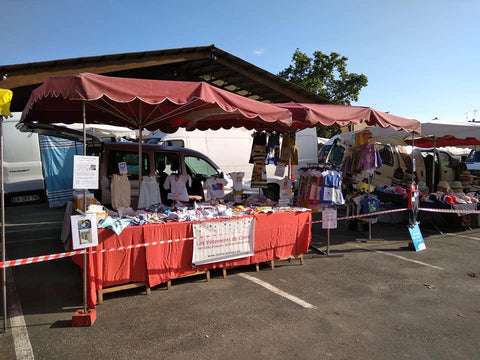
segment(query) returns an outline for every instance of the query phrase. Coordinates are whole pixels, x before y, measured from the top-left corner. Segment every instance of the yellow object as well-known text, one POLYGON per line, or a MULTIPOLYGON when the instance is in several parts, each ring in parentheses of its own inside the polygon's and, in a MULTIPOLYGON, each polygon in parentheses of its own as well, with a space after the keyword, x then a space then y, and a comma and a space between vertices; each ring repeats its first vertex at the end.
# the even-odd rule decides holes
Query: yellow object
MULTIPOLYGON (((86 211, 84 209, 83 192, 74 192, 73 197, 73 205, 74 209, 78 209, 82 211, 86 211)), ((97 202, 95 198, 94 199, 94 194, 92 193, 87 192, 86 201, 87 210, 89 205, 96 204, 97 202)))
POLYGON ((363 182, 359 182, 357 186, 357 190, 361 191, 362 190, 367 192, 371 192, 374 191, 375 187, 374 185, 370 185, 370 187, 367 183, 363 182), (371 188, 370 189, 370 190, 367 189, 371 188))
POLYGON ((13 94, 11 90, 4 89, 0 89, 0 115, 10 116, 11 114, 10 110, 10 106, 13 95, 13 94))

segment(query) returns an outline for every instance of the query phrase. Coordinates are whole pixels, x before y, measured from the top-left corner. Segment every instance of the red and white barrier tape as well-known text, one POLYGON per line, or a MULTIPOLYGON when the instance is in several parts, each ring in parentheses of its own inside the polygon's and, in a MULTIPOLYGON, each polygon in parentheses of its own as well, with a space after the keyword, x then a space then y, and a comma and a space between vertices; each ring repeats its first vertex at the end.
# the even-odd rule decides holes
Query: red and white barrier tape
POLYGON ((62 253, 47 255, 38 256, 26 258, 10 260, 3 262, 0 261, 0 268, 4 268, 36 263, 59 259, 69 257, 86 253, 86 250, 82 249, 83 250, 79 250, 62 253))
MULTIPOLYGON (((80 250, 61 253, 10 260, 3 262, 0 261, 0 268, 5 268, 42 262, 84 254, 88 251, 84 249, 80 250)), ((132 245, 122 246, 115 248, 96 250, 89 250, 90 254, 136 249, 149 246, 153 246, 173 243, 177 243, 183 241, 194 240, 196 237, 188 237, 176 239, 148 242, 132 245)), ((384 214, 400 212, 409 210, 405 208, 395 209, 376 212, 367 214, 363 214, 343 217, 339 217, 334 220, 345 220, 376 216, 384 214)), ((444 213, 462 213, 469 214, 471 213, 480 214, 480 210, 464 210, 440 209, 420 208, 419 211, 426 211, 444 213)), ((324 220, 319 220, 310 222, 311 224, 322 223, 324 220)), ((199 239, 207 238, 209 237, 215 237, 211 235, 209 236, 203 236, 197 238, 199 239)), ((291 226, 297 226, 300 225, 296 223, 291 226)))
POLYGON ((451 209, 444 209, 424 208, 419 208, 420 211, 434 212, 439 213, 444 213, 463 214, 480 214, 480 210, 471 210, 451 209))

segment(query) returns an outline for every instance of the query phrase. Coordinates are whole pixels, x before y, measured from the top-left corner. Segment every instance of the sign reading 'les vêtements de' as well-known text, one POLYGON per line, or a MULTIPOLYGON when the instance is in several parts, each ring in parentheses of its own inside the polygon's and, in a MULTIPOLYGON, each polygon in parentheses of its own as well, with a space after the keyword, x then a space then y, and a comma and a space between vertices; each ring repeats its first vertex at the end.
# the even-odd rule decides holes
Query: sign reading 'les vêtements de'
POLYGON ((200 265, 252 256, 254 255, 254 217, 243 218, 215 221, 211 221, 193 224, 194 245, 192 261, 193 265, 200 265))

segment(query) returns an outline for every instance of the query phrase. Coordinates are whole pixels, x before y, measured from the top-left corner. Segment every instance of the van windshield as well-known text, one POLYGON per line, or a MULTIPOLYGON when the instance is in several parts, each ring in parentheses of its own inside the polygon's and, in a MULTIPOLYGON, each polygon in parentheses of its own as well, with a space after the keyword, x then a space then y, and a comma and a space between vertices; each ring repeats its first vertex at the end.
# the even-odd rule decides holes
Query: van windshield
POLYGON ((480 151, 474 150, 472 150, 468 156, 466 160, 468 162, 480 162, 480 151))
POLYGON ((218 177, 219 174, 216 168, 204 159, 194 156, 189 155, 185 157, 185 164, 187 169, 187 173, 193 177, 197 175, 201 175, 206 178, 214 177, 218 177))

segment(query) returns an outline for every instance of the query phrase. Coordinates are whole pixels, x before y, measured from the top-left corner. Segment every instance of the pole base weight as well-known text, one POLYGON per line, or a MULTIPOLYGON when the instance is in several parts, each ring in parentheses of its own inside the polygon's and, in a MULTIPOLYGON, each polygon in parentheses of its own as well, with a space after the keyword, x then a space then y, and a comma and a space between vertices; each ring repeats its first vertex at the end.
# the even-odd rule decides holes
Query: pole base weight
POLYGON ((94 309, 89 309, 87 313, 85 313, 83 309, 81 309, 76 311, 74 315, 72 317, 72 327, 79 327, 92 326, 96 319, 96 310, 94 309))

